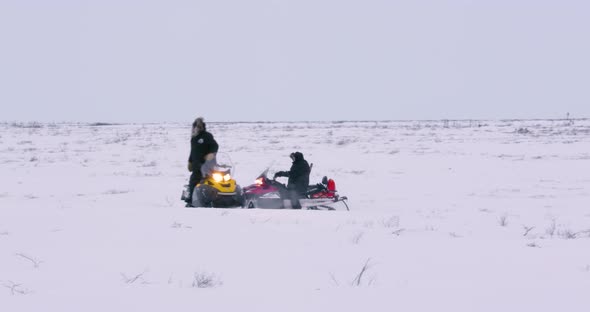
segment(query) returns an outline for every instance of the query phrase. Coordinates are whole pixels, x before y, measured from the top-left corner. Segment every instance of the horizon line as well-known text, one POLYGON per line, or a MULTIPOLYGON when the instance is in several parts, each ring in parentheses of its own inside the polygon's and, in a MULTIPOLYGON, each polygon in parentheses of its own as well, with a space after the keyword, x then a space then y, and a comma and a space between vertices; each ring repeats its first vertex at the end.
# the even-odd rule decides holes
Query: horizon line
MULTIPOLYGON (((590 119, 589 117, 571 118, 564 118, 494 118, 490 119, 466 118, 451 119, 447 118, 435 119, 365 119, 354 120, 352 119, 334 120, 308 120, 288 121, 284 120, 270 121, 266 120, 250 121, 207 121, 207 123, 214 124, 245 124, 264 123, 268 124, 277 123, 337 123, 368 122, 444 122, 459 121, 463 122, 486 121, 492 121, 496 122, 501 121, 580 121, 590 119)), ((31 120, 27 121, 5 120, 0 122, 0 124, 82 124, 99 126, 118 125, 147 124, 175 124, 192 123, 192 120, 184 122, 178 121, 158 121, 136 122, 120 122, 98 121, 39 121, 31 120)))

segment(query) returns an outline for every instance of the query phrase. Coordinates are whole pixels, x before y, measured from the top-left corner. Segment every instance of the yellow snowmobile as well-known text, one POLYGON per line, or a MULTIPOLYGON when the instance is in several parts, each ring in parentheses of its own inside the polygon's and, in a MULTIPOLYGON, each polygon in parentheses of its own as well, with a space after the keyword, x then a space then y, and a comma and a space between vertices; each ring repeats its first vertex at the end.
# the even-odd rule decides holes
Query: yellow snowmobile
MULTIPOLYGON (((193 207, 211 207, 220 208, 241 207, 243 204, 243 196, 241 187, 236 182, 231 173, 231 166, 225 165, 216 165, 213 169, 194 189, 191 203, 193 207)), ((185 189, 183 192, 181 199, 186 201, 188 198, 188 185, 185 185, 185 189)))

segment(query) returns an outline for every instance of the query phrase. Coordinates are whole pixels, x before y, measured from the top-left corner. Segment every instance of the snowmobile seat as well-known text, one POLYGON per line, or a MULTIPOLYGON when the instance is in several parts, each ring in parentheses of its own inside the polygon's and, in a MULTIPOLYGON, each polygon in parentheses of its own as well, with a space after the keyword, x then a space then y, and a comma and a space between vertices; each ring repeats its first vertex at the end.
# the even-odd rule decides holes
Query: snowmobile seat
POLYGON ((308 196, 311 198, 336 198, 336 192, 335 181, 332 179, 328 179, 327 176, 323 176, 322 183, 319 183, 314 186, 310 186, 308 189, 308 196))

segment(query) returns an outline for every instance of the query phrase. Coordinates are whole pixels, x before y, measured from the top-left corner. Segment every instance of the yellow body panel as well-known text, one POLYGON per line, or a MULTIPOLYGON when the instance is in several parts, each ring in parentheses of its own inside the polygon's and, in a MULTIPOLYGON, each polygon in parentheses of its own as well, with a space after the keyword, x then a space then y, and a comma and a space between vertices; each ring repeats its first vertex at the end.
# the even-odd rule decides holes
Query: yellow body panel
POLYGON ((232 193, 236 191, 236 182, 233 178, 228 181, 216 182, 213 178, 209 176, 202 184, 208 185, 218 190, 219 193, 232 193))

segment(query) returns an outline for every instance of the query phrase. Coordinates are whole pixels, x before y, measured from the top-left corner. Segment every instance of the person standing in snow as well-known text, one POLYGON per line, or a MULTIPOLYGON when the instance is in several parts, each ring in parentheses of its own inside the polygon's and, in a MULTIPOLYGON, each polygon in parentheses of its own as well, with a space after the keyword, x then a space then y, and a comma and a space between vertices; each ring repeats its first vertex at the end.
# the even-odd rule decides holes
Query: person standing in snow
POLYGON ((303 154, 299 152, 290 153, 290 157, 292 161, 292 165, 289 171, 280 171, 275 173, 274 178, 279 177, 288 177, 287 192, 285 195, 286 199, 290 199, 293 209, 300 209, 301 207, 299 202, 299 198, 304 198, 309 185, 309 179, 311 168, 307 161, 304 158, 303 154))
POLYGON ((197 117, 192 126, 191 145, 191 149, 188 161, 188 169, 191 174, 189 181, 189 196, 187 200, 189 206, 192 202, 193 192, 197 184, 212 170, 216 163, 216 154, 219 147, 212 134, 206 131, 206 125, 202 117, 197 117))

